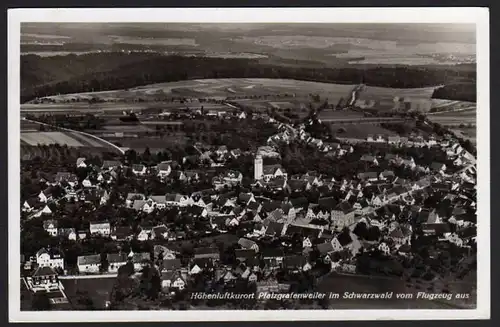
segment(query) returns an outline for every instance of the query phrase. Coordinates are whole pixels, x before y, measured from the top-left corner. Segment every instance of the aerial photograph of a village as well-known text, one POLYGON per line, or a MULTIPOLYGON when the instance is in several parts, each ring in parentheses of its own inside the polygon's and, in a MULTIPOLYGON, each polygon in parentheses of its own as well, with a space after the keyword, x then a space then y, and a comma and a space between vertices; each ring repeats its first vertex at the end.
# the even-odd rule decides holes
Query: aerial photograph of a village
POLYGON ((476 33, 475 24, 261 23, 22 23, 20 51, 20 201, 20 300, 21 311, 158 310, 473 309, 477 307, 476 186, 476 33))

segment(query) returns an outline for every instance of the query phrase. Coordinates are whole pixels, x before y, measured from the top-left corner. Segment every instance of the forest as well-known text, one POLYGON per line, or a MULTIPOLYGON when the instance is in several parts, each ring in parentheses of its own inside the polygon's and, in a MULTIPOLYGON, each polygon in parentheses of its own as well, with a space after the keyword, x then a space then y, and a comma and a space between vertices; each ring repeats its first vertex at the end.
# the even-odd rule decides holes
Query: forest
MULTIPOLYGON (((35 98, 49 95, 121 89, 156 83, 208 78, 276 78, 337 83, 363 83, 370 86, 401 88, 412 88, 461 83, 465 85, 475 83, 476 77, 475 66, 454 68, 448 67, 431 67, 415 66, 359 68, 355 67, 329 68, 309 68, 297 66, 284 66, 267 64, 251 59, 232 59, 197 57, 166 56, 155 53, 135 53, 109 52, 111 53, 100 53, 46 57, 31 55, 21 56, 21 103, 27 102, 35 98)), ((441 95, 445 98, 461 97, 464 95, 444 90, 434 96, 441 95)))

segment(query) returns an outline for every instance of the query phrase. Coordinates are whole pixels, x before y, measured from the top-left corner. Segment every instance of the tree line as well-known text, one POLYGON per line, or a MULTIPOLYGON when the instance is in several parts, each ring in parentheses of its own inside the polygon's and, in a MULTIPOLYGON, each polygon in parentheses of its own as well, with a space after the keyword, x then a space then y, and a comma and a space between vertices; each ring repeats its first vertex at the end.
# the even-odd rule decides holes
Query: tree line
POLYGON ((362 82, 367 85, 384 87, 407 88, 425 87, 440 84, 450 84, 458 82, 474 83, 476 78, 474 69, 467 70, 450 68, 416 67, 381 67, 367 68, 345 67, 336 69, 332 68, 312 68, 283 66, 259 63, 256 59, 235 59, 171 56, 160 56, 156 54, 141 53, 121 54, 106 53, 75 56, 60 56, 45 58, 33 55, 23 57, 21 63, 21 79, 22 83, 21 102, 26 102, 36 98, 61 93, 61 94, 124 89, 146 84, 208 78, 275 78, 349 84, 362 82), (92 70, 85 68, 92 66, 92 70))

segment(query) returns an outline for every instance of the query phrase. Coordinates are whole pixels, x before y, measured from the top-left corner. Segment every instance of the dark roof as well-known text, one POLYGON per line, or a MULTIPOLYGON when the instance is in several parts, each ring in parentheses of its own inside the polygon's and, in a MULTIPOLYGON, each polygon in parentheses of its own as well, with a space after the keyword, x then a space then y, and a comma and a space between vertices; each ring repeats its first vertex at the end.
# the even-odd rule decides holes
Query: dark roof
POLYGON ((194 254, 195 256, 200 255, 219 255, 220 253, 219 249, 218 248, 208 247, 204 247, 202 248, 195 248, 194 250, 194 254))
POLYGON ((120 263, 125 262, 128 260, 127 255, 126 253, 109 253, 111 254, 107 254, 107 257, 108 263, 120 263))
POLYGON ((284 226, 284 224, 273 221, 272 220, 269 224, 268 228, 266 230, 266 235, 273 236, 280 236, 283 230, 284 226))
POLYGON ((140 253, 133 253, 131 260, 134 263, 140 263, 151 260, 151 257, 149 252, 144 252, 140 253))
POLYGON ((104 169, 119 167, 121 166, 121 163, 119 161, 113 160, 104 160, 102 167, 104 169))
POLYGON ((304 191, 307 185, 307 181, 295 179, 291 179, 287 181, 287 184, 291 191, 304 191))
POLYGON ((322 254, 326 254, 333 251, 333 244, 332 246, 331 242, 327 242, 319 244, 317 246, 318 251, 322 254))
POLYGON ((32 277, 36 277, 47 276, 57 275, 53 268, 45 266, 43 267, 38 267, 33 274, 32 277))
POLYGON ((307 198, 305 197, 302 197, 298 198, 290 199, 290 202, 294 208, 303 208, 307 207, 307 206, 309 202, 307 198))
POLYGON ((126 226, 127 227, 115 227, 114 232, 113 230, 112 235, 116 236, 118 238, 124 238, 128 237, 132 235, 132 230, 130 227, 126 226))
POLYGON ((333 210, 337 205, 337 201, 332 197, 323 197, 325 198, 321 198, 318 200, 318 204, 321 209, 325 209, 329 211, 333 210))
POLYGON ((269 258, 282 257, 284 256, 283 249, 279 248, 265 248, 263 249, 262 250, 262 257, 265 258, 269 258))
POLYGON ((269 174, 273 174, 279 169, 284 170, 281 164, 275 164, 273 165, 263 165, 263 174, 267 175, 269 174))
POLYGON ((431 170, 441 170, 444 165, 443 163, 435 162, 433 162, 430 167, 431 170))
POLYGON ((352 207, 348 202, 344 201, 343 201, 336 206, 335 210, 337 211, 341 211, 345 214, 350 213, 348 212, 352 211, 352 207))
POLYGON ((132 170, 135 171, 141 171, 146 167, 142 164, 133 164, 132 166, 132 170))
POLYGON ((366 172, 362 173, 359 173, 358 175, 358 179, 374 179, 378 178, 378 176, 377 172, 366 172))
POLYGON ((343 246, 350 244, 352 241, 352 239, 349 233, 343 232, 337 236, 337 238, 340 244, 343 246))
POLYGON ((248 258, 253 257, 257 254, 256 253, 254 250, 250 249, 237 249, 236 248, 235 253, 236 258, 248 258))
POLYGON ((257 244, 255 242, 249 239, 244 238, 240 238, 238 241, 238 244, 243 248, 250 249, 253 245, 257 244))
POLYGON ((78 256, 77 261, 78 265, 98 264, 100 264, 101 260, 101 256, 97 254, 98 255, 90 255, 82 256, 78 256))
POLYGON ((194 259, 193 259, 190 265, 190 268, 193 268, 194 265, 196 265, 201 268, 204 269, 209 268, 213 268, 214 266, 213 261, 209 259, 211 258, 196 258, 194 259))
POLYGON ((292 256, 287 256, 283 258, 283 264, 285 268, 297 268, 302 267, 307 263, 307 259, 303 256, 299 255, 294 255, 292 256))
POLYGON ((248 209, 254 211, 258 210, 258 209, 260 205, 261 204, 255 201, 251 201, 253 202, 250 202, 247 206, 248 209))
POLYGON ((266 201, 262 206, 262 211, 267 212, 271 212, 277 209, 280 209, 282 203, 279 201, 266 201))
POLYGON ((162 270, 176 270, 181 268, 182 267, 181 260, 179 259, 166 259, 168 260, 163 260, 162 265, 162 270))
POLYGON ((170 168, 170 164, 168 163, 161 163, 157 165, 157 170, 160 171, 167 171, 172 168, 170 168))

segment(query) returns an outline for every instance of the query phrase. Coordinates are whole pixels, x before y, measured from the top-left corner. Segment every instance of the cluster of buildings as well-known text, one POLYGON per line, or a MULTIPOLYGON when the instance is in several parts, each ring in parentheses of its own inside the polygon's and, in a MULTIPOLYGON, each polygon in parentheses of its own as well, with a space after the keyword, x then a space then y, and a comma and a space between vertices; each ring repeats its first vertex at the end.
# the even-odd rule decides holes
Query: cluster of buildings
MULTIPOLYGON (((290 176, 281 164, 266 165, 261 154, 255 155, 253 181, 250 185, 242 186, 243 174, 235 170, 227 170, 211 178, 212 188, 185 194, 174 193, 146 194, 137 192, 120 195, 121 206, 144 216, 158 212, 175 210, 175 216, 183 220, 183 227, 167 221, 152 226, 143 221, 134 231, 130 226, 119 226, 113 219, 89 222, 88 229, 59 228, 54 209, 58 199, 52 193, 54 186, 64 191, 58 196, 93 202, 96 208, 108 202, 115 182, 125 168, 131 171, 131 178, 144 179, 153 175, 165 182, 173 179, 194 184, 203 174, 196 170, 182 170, 174 161, 162 162, 153 167, 137 164, 127 167, 119 161, 105 161, 101 167, 91 167, 83 157, 78 159, 74 168, 92 168, 92 173, 80 183, 74 173, 62 172, 46 180, 47 189, 22 204, 22 210, 34 216, 46 217, 43 224, 44 230, 53 237, 63 237, 76 242, 96 236, 109 238, 117 242, 127 242, 133 239, 144 242, 153 240, 164 248, 162 257, 152 258, 150 253, 123 253, 93 254, 78 257, 77 268, 80 274, 117 273, 118 269, 129 264, 132 272, 140 272, 144 265, 153 265, 161 272, 162 287, 169 292, 173 289, 182 290, 202 274, 210 285, 220 284, 225 286, 244 280, 262 290, 280 290, 289 288, 293 283, 284 283, 277 278, 277 271, 285 271, 292 275, 314 270, 318 263, 318 259, 312 259, 311 253, 319 253, 319 263, 332 269, 352 273, 356 271, 356 257, 362 251, 377 251, 387 256, 412 256, 411 244, 417 230, 427 236, 433 236, 436 242, 445 242, 466 248, 475 242, 476 175, 474 158, 454 140, 440 140, 432 145, 441 149, 456 167, 448 174, 446 164, 437 162, 428 167, 423 167, 426 176, 418 181, 407 180, 399 177, 391 170, 377 171, 378 160, 382 159, 370 154, 363 155, 361 161, 369 162, 374 171, 359 172, 354 178, 337 179, 314 172, 290 176), (178 252, 169 249, 169 242, 207 235, 234 233, 239 230, 245 232, 245 237, 239 239, 234 254, 235 262, 231 264, 223 262, 221 249, 214 247, 196 248, 189 260, 180 260, 178 252), (425 201, 437 195, 444 200, 429 207, 425 201)), ((64 256, 51 249, 41 249, 28 261, 35 273, 26 279, 33 289, 50 289, 58 285, 57 274, 65 274, 64 256)), ((322 140, 312 138, 302 128, 296 129, 280 124, 280 133, 272 137, 268 143, 298 139, 330 152, 353 152, 351 144, 324 144, 322 140)), ((242 152, 222 146, 206 155, 207 159, 224 164, 225 158, 239 156, 242 152)), ((418 168, 413 159, 388 154, 384 159, 396 166, 404 165, 414 169, 418 168)), ((403 139, 390 138, 382 141, 397 145, 408 144, 403 139)), ((382 138, 374 137, 366 142, 381 142, 382 138)), ((205 153, 201 150, 196 163, 205 153)))

